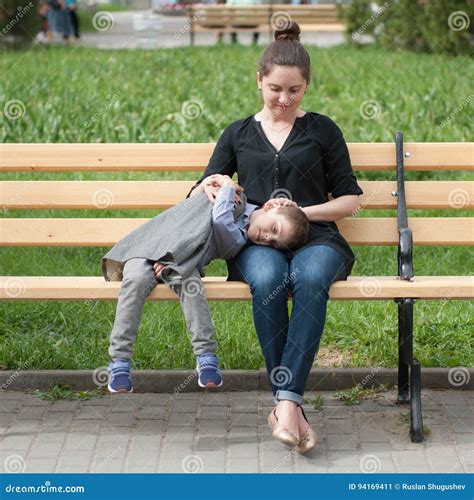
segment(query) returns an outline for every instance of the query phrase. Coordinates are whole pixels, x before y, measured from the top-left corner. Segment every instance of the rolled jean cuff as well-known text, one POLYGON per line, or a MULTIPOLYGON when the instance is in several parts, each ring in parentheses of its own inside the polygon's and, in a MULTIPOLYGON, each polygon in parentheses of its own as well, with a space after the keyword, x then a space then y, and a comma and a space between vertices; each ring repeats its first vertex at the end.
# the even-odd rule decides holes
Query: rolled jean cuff
POLYGON ((303 396, 298 394, 294 392, 283 390, 277 390, 274 396, 274 400, 275 404, 282 400, 286 400, 291 401, 297 404, 297 405, 301 405, 305 402, 303 396))

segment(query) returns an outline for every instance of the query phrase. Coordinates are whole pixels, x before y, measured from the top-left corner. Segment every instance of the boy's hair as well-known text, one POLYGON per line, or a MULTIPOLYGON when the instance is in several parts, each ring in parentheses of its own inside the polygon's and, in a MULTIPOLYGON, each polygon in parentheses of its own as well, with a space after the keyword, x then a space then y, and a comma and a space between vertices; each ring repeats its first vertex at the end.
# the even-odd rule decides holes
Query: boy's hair
POLYGON ((281 206, 278 211, 278 213, 285 217, 291 226, 291 232, 290 236, 286 241, 281 243, 279 246, 290 249, 296 249, 303 246, 307 242, 309 231, 309 220, 305 213, 300 209, 294 206, 281 206))

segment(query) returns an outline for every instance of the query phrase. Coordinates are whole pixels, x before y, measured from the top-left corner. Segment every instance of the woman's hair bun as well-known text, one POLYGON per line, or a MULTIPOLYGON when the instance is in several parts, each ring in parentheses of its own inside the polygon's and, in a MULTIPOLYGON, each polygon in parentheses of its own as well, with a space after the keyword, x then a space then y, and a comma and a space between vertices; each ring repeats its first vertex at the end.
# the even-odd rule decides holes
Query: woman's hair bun
POLYGON ((299 36, 301 32, 299 25, 295 22, 289 19, 289 14, 282 12, 280 16, 276 14, 274 21, 274 25, 278 28, 275 32, 275 40, 299 41, 300 37, 299 36))

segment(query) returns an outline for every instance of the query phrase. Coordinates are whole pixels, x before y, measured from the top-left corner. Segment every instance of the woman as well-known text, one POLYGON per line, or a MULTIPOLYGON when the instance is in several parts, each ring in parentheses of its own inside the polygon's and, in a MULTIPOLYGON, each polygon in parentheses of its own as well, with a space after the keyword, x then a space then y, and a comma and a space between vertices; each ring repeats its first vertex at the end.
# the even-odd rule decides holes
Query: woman
MULTIPOLYGON (((274 437, 304 453, 315 447, 316 437, 301 407, 306 381, 317 351, 324 326, 329 288, 334 281, 347 279, 354 263, 354 255, 345 239, 340 234, 335 222, 356 213, 359 207, 358 196, 363 193, 354 176, 346 144, 338 126, 327 116, 302 110, 300 106, 310 81, 310 57, 299 41, 300 27, 292 21, 287 28, 275 33, 275 39, 261 55, 257 73, 257 85, 263 99, 263 107, 257 114, 233 123, 226 128, 218 142, 202 179, 216 173, 232 176, 237 171, 239 185, 243 188, 249 202, 262 206, 269 199, 266 208, 276 203, 294 204, 303 210, 311 222, 309 242, 295 253, 254 245, 247 246, 229 263, 230 279, 247 281, 252 292, 254 323, 266 363, 267 371, 276 405, 268 418, 274 437), (288 295, 290 291, 293 302, 291 317, 288 313, 288 295), (328 193, 332 194, 333 200, 328 201, 328 193)), ((216 195, 216 189, 212 185, 205 188, 210 199, 216 195)))

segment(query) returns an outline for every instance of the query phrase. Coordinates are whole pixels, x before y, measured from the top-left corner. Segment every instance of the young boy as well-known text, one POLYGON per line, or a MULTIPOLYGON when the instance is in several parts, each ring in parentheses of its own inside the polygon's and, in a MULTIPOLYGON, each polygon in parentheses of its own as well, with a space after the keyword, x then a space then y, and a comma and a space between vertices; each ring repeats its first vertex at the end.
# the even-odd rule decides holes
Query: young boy
POLYGON ((194 201, 187 199, 163 214, 159 215, 127 236, 102 258, 105 280, 119 280, 122 273, 123 278, 118 301, 115 321, 110 340, 109 354, 112 359, 108 367, 109 377, 108 389, 112 393, 124 393, 134 391, 130 371, 133 345, 135 341, 145 301, 158 282, 163 281, 178 295, 191 337, 193 351, 197 359, 198 383, 200 387, 209 388, 220 387, 223 383, 216 354, 215 334, 201 280, 203 269, 212 259, 232 259, 250 239, 252 243, 280 248, 294 249, 303 245, 307 239, 309 224, 307 217, 299 208, 272 203, 261 209, 255 205, 243 203, 236 207, 236 199, 240 198, 242 189, 228 176, 214 175, 200 183, 193 195, 194 201), (213 204, 209 202, 205 189, 209 184, 219 188, 213 204), (167 213, 168 226, 163 221, 167 213), (207 209, 210 225, 207 224, 207 209))

